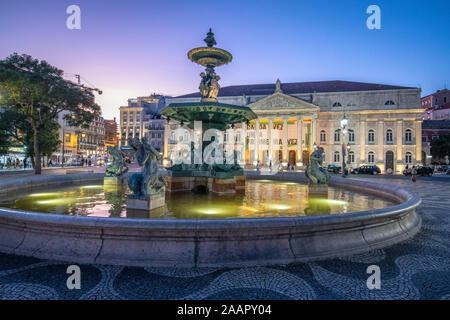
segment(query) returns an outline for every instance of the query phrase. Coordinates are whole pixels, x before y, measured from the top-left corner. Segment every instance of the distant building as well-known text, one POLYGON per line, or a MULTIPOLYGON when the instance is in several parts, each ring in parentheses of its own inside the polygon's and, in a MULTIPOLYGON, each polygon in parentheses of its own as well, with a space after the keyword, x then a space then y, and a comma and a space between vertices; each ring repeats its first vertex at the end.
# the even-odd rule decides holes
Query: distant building
POLYGON ((63 117, 70 112, 64 111, 58 115, 58 122, 60 126, 60 130, 59 133, 61 144, 58 151, 53 154, 52 160, 60 164, 63 160, 62 155, 64 155, 64 163, 67 164, 78 160, 82 158, 92 158, 103 157, 105 154, 105 126, 103 117, 99 116, 96 116, 87 129, 69 126, 68 122, 63 117))
POLYGON ((149 143, 162 153, 164 145, 164 132, 165 120, 160 117, 158 113, 165 106, 167 97, 159 94, 154 94, 149 96, 140 97, 132 99, 128 99, 128 106, 120 106, 120 138, 119 145, 125 148, 128 144, 128 139, 131 137, 143 138, 145 135, 148 139, 149 143))
MULTIPOLYGON (((348 150, 346 161, 351 169, 363 165, 377 165, 384 173, 389 169, 395 172, 402 172, 406 165, 422 163, 422 140, 420 88, 345 81, 329 81, 282 83, 226 86, 219 90, 218 102, 248 106, 257 114, 258 119, 245 123, 235 125, 236 130, 242 128, 246 138, 244 159, 247 166, 255 166, 258 162, 263 166, 275 163, 303 168, 310 162, 310 155, 315 145, 323 147, 325 152, 324 165, 332 164, 341 165, 343 143, 345 138, 348 150), (344 116, 348 119, 348 131, 344 139, 343 134, 340 123, 344 116)), ((166 131, 164 159, 173 159, 176 153, 173 131, 177 126, 172 119, 166 131)), ((199 92, 168 99, 167 103, 200 102, 199 92)))
POLYGON ((118 146, 119 139, 118 132, 118 126, 116 121, 116 117, 112 120, 104 120, 105 132, 105 151, 108 146, 114 147, 118 146))
POLYGON ((431 142, 436 139, 439 139, 440 136, 450 136, 450 120, 424 120, 422 124, 422 145, 423 157, 427 160, 425 164, 439 163, 445 161, 442 159, 433 159, 431 155, 431 142))
POLYGON ((421 105, 424 111, 422 116, 423 120, 449 120, 450 114, 450 90, 446 89, 438 90, 434 93, 421 98, 421 105))

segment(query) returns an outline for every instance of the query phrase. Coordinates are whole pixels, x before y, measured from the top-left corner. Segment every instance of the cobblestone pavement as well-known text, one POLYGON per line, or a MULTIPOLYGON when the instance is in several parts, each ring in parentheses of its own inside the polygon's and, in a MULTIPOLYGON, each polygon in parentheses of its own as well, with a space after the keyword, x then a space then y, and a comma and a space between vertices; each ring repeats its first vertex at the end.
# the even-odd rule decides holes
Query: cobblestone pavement
MULTIPOLYGON (((421 194, 423 202, 419 210, 423 220, 422 230, 414 238, 391 247, 353 256, 314 262, 266 267, 244 268, 214 268, 192 269, 146 268, 94 265, 81 265, 81 290, 69 290, 65 284, 69 275, 65 272, 69 264, 53 261, 44 261, 39 259, 0 254, 0 298, 7 299, 450 299, 450 182, 420 179, 413 185, 409 179, 392 179, 376 177, 376 182, 385 182, 410 187, 421 194), (367 266, 377 264, 381 270, 381 290, 368 290, 366 284, 368 276, 366 272, 367 266)), ((371 179, 358 175, 357 179, 371 179)))

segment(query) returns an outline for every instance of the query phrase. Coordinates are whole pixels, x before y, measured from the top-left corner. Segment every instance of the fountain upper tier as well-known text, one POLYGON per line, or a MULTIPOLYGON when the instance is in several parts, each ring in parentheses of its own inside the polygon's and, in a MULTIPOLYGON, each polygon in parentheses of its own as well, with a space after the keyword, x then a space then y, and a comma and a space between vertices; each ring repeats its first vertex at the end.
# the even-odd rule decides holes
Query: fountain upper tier
POLYGON ((211 128, 225 130, 236 123, 247 122, 258 117, 249 107, 244 106, 219 103, 217 99, 220 87, 219 82, 220 78, 215 72, 214 68, 229 63, 232 59, 232 55, 228 52, 222 49, 213 47, 216 43, 211 28, 204 40, 208 47, 197 47, 188 52, 188 58, 192 61, 206 67, 205 72, 199 73, 202 79, 199 86, 199 90, 202 97, 201 102, 177 103, 172 103, 160 111, 161 115, 169 119, 175 120, 186 124, 191 128, 195 127, 193 121, 202 121, 204 130, 211 128))
POLYGON ((194 121, 202 121, 202 125, 204 130, 211 128, 222 130, 226 130, 229 126, 237 123, 246 122, 257 118, 256 114, 248 107, 244 106, 234 105, 215 102, 205 102, 197 103, 173 103, 163 109, 160 113, 167 118, 182 122, 187 124, 189 128, 193 129, 194 121))

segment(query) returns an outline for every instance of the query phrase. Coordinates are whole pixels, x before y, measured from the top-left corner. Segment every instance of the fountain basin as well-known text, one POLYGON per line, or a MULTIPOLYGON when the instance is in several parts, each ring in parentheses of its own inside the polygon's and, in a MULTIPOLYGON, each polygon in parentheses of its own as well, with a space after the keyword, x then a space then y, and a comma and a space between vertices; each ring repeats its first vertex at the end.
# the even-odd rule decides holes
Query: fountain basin
MULTIPOLYGON (((328 258, 360 253, 394 244, 414 236, 420 228, 421 220, 415 209, 421 201, 417 194, 405 189, 377 183, 333 177, 330 185, 350 190, 362 191, 402 203, 390 207, 369 211, 332 215, 282 218, 193 220, 176 220, 104 218, 55 215, 0 208, 0 252, 78 263, 114 264, 135 266, 196 267, 219 267, 254 266, 282 264, 328 258)), ((26 189, 98 181, 103 179, 104 174, 73 174, 56 176, 42 176, 8 179, 0 182, 0 195, 10 194, 26 189)), ((307 179, 302 174, 283 174, 274 176, 247 175, 247 179, 265 179, 298 182, 303 182, 307 179)))

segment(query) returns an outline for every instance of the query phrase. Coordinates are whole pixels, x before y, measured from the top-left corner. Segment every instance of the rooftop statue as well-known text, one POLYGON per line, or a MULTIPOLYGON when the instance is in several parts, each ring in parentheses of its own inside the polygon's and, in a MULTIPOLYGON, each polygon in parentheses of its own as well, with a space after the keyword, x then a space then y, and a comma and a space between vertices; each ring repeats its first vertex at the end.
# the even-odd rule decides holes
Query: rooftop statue
POLYGON ((158 164, 161 157, 160 153, 149 144, 146 137, 144 137, 140 140, 137 138, 131 138, 128 140, 129 144, 133 149, 135 153, 134 154, 138 163, 141 168, 141 173, 135 173, 129 177, 128 184, 133 193, 133 196, 139 198, 144 197, 144 198, 163 191, 167 183, 163 176, 159 172, 159 166, 158 164))
POLYGON ((116 147, 107 146, 107 151, 112 158, 112 163, 106 167, 106 177, 116 177, 120 176, 128 171, 128 167, 125 164, 122 151, 116 147))
POLYGON ((320 166, 322 166, 324 149, 322 147, 318 147, 310 156, 310 164, 307 168, 305 174, 311 183, 316 184, 327 184, 330 179, 330 175, 325 169, 320 166))

